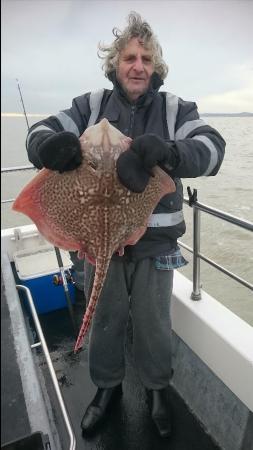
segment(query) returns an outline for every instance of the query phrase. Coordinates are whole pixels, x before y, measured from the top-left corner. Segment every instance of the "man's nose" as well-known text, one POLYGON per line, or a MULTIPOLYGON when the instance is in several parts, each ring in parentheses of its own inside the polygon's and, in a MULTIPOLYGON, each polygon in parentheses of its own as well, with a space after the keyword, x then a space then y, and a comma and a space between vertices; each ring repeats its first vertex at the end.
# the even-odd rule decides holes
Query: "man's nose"
POLYGON ((134 69, 139 72, 142 72, 144 68, 142 59, 141 57, 137 57, 134 64, 134 69))

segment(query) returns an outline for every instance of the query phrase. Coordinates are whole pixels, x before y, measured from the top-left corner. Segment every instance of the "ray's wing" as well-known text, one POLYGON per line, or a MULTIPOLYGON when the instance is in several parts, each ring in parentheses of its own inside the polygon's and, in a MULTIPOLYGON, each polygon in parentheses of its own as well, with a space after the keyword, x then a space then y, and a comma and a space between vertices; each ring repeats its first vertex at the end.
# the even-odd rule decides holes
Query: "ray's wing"
POLYGON ((12 207, 13 211, 21 212, 27 215, 35 224, 42 235, 46 237, 47 240, 55 245, 67 250, 71 249, 74 250, 78 249, 77 243, 69 236, 59 230, 55 230, 51 225, 50 221, 45 218, 45 211, 41 202, 41 191, 49 178, 53 176, 53 172, 47 169, 42 169, 23 189, 16 199, 12 207))

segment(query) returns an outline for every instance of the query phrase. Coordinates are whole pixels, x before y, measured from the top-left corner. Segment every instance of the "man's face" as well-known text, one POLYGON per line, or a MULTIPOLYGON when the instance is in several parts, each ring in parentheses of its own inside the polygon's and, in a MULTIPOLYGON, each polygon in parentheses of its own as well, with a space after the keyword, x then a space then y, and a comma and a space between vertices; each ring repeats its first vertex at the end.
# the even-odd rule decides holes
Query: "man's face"
POLYGON ((118 80, 121 84, 128 97, 132 101, 137 100, 141 95, 145 93, 149 85, 151 76, 154 71, 154 65, 152 61, 152 51, 144 47, 142 43, 136 38, 132 38, 124 49, 120 53, 118 67, 116 71, 118 80))

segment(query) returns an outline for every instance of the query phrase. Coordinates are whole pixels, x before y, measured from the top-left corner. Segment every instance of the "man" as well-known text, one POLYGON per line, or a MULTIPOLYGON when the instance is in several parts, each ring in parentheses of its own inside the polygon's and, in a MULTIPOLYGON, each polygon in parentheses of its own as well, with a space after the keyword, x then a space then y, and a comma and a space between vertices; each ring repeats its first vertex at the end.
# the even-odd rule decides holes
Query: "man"
MULTIPOLYGON (((89 433, 97 428, 112 401, 122 392, 121 384, 125 373, 124 353, 128 316, 131 308, 133 331, 133 355, 140 379, 147 390, 151 405, 151 415, 157 430, 162 438, 171 434, 171 417, 167 391, 171 376, 171 346, 170 301, 173 279, 173 269, 182 266, 184 262, 177 245, 177 239, 186 231, 182 210, 183 191, 180 177, 214 176, 218 172, 224 156, 225 142, 218 132, 199 119, 196 104, 159 91, 168 70, 162 58, 161 48, 149 25, 136 13, 130 13, 128 27, 122 32, 113 29, 115 39, 111 46, 100 48, 103 53, 105 74, 113 84, 113 91, 105 90, 101 104, 97 122, 105 117, 123 133, 133 139, 130 150, 122 153, 117 162, 117 173, 123 185, 135 192, 142 192, 148 182, 152 167, 159 165, 175 180, 176 192, 164 197, 155 209, 146 233, 135 246, 126 247, 124 256, 113 256, 93 322, 89 345, 89 361, 91 377, 98 389, 96 395, 84 414, 81 425, 83 433, 89 433)), ((72 107, 33 126, 28 135, 27 148, 30 161, 39 168, 44 167, 62 172, 75 169, 82 161, 79 138, 88 125, 91 112, 89 103, 90 92, 73 100, 72 107)), ((85 286, 87 295, 92 267, 85 264, 85 286)))

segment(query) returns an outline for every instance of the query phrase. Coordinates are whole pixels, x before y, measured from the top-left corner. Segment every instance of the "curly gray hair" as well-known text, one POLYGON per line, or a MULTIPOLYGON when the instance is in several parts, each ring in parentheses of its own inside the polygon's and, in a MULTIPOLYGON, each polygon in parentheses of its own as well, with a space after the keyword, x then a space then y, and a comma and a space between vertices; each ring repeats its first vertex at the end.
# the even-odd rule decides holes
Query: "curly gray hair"
POLYGON ((130 39, 137 37, 143 42, 145 47, 151 48, 153 55, 154 70, 158 73, 163 80, 166 78, 168 71, 168 67, 162 57, 162 49, 149 24, 143 20, 139 14, 135 12, 131 12, 128 17, 128 25, 122 32, 117 28, 113 28, 112 32, 116 38, 110 46, 102 45, 100 42, 98 48, 99 48, 98 55, 104 62, 102 68, 104 69, 106 78, 114 70, 117 68, 120 53, 127 45, 130 39))

